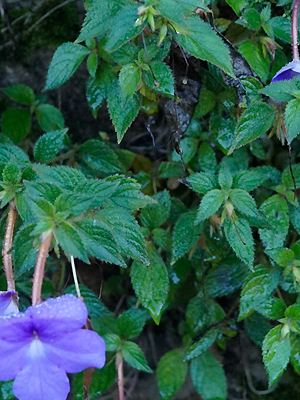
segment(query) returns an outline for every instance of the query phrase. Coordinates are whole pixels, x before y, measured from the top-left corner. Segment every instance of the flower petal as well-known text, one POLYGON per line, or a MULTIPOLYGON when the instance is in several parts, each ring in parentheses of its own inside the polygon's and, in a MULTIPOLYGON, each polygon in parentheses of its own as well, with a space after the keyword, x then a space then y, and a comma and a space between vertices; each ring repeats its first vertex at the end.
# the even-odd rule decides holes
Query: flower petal
POLYGON ((25 314, 30 316, 33 322, 34 328, 40 338, 56 336, 60 336, 64 333, 68 333, 81 328, 85 323, 87 319, 87 311, 86 307, 82 301, 73 295, 65 295, 60 297, 49 299, 42 303, 36 306, 29 307, 25 314))
POLYGON ((68 394, 70 390, 69 380, 63 370, 41 358, 34 360, 25 367, 16 377, 13 387, 13 394, 20 400, 66 400, 68 394))
POLYGON ((27 356, 28 346, 22 342, 14 341, 13 342, 9 341, 0 340, 0 380, 4 380, 2 381, 13 379, 26 364, 27 356))
POLYGON ((69 333, 60 338, 43 343, 47 353, 47 357, 50 361, 52 363, 63 369, 69 373, 76 373, 90 367, 102 368, 105 363, 105 344, 103 339, 95 332, 88 330, 81 329, 76 332, 69 333))

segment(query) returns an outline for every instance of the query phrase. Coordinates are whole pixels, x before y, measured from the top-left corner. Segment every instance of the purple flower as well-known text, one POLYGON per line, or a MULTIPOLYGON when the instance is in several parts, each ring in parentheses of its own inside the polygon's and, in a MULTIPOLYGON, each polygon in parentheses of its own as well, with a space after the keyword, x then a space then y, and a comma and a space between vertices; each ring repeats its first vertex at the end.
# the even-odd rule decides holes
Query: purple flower
POLYGON ((13 391, 16 397, 20 400, 65 400, 70 390, 69 382, 66 373, 76 373, 90 367, 102 368, 105 362, 105 345, 103 339, 94 332, 86 329, 81 329, 87 319, 87 310, 83 302, 71 294, 53 299, 50 299, 36 306, 29 307, 26 312, 13 315, 0 317, 0 380, 9 380, 14 379, 13 391))
POLYGON ((0 315, 6 315, 18 313, 17 298, 17 294, 15 291, 11 290, 12 291, 0 291, 0 315))
POLYGON ((286 80, 290 80, 295 77, 298 76, 300 76, 300 61, 292 61, 278 71, 275 75, 272 80, 272 82, 276 82, 286 80))

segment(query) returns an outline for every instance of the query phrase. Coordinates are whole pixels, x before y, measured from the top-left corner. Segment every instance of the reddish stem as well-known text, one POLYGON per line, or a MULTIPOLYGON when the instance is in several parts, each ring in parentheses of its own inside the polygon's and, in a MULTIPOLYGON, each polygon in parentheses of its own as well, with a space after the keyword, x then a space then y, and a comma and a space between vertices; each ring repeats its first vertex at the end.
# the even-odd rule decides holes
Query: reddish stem
POLYGON ((117 353, 116 358, 116 366, 118 378, 118 384, 119 400, 125 400, 124 383, 124 373, 123 358, 121 353, 117 353))
POLYGON ((298 14, 299 10, 300 0, 294 0, 293 6, 292 17, 292 44, 293 60, 298 61, 299 61, 299 57, 298 40, 298 14))
POLYGON ((6 228, 2 252, 3 260, 3 267, 7 282, 7 290, 15 290, 15 283, 14 279, 13 266, 11 252, 13 241, 13 236, 14 230, 17 214, 14 202, 9 203, 9 210, 7 218, 6 228))
POLYGON ((39 251, 35 267, 33 282, 32 291, 32 305, 38 305, 41 301, 41 295, 44 276, 45 267, 46 261, 51 243, 52 239, 52 233, 49 233, 43 237, 42 240, 39 251))

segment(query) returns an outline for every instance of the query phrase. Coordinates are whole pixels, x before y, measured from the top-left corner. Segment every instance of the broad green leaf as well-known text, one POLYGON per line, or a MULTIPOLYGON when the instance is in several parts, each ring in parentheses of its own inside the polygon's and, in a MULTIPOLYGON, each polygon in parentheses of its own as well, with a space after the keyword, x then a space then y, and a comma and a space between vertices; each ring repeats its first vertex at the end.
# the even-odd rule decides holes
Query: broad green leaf
POLYGON ((169 290, 169 280, 166 267, 162 259, 156 251, 151 248, 149 251, 150 265, 146 266, 137 262, 134 262, 131 268, 131 281, 135 292, 142 305, 148 310, 156 323, 159 324, 163 308, 166 303, 169 290))
POLYGON ((224 192, 218 189, 214 189, 205 194, 202 199, 199 208, 198 207, 197 217, 196 221, 199 223, 205 220, 215 214, 219 209, 223 203, 224 201, 224 192))
POLYGON ((288 232, 289 224, 288 208, 287 203, 285 199, 279 195, 274 195, 270 197, 261 205, 260 210, 266 218, 271 228, 265 229, 260 229, 259 232, 261 240, 266 249, 272 249, 282 247, 288 232))
POLYGON ((193 174, 187 178, 187 182, 195 192, 202 194, 205 194, 210 191, 214 189, 218 186, 217 180, 215 175, 209 173, 199 172, 201 173, 197 173, 193 174))
POLYGON ((147 86, 153 90, 159 93, 166 95, 174 95, 174 80, 172 72, 169 66, 163 62, 159 61, 154 61, 149 64, 150 71, 144 72, 144 80, 147 86))
POLYGON ((35 144, 34 149, 34 156, 35 160, 47 163, 47 162, 51 161, 65 148, 67 140, 67 129, 58 130, 46 133, 39 138, 35 144))
POLYGON ((164 354, 159 361, 156 373, 159 391, 160 395, 163 400, 169 400, 173 399, 176 394, 184 384, 186 377, 188 368, 187 364, 183 359, 184 355, 182 349, 174 349, 164 354))
POLYGON ((273 291, 275 290, 279 283, 280 275, 279 271, 275 269, 271 270, 266 269, 261 267, 251 274, 248 277, 244 285, 241 293, 240 308, 239 318, 240 320, 245 318, 255 311, 263 315, 265 315, 272 307, 274 300, 272 296, 273 291))
POLYGON ((291 350, 290 340, 289 337, 282 337, 282 325, 278 325, 271 329, 266 336, 263 343, 263 360, 268 373, 269 381, 269 386, 270 386, 277 382, 283 373, 286 368, 289 361, 291 350))
POLYGON ((16 108, 7 108, 2 115, 2 128, 3 134, 10 138, 13 142, 18 143, 27 136, 30 131, 31 125, 31 116, 29 110, 22 109, 16 108))
POLYGON ((225 374, 222 366, 218 360, 209 352, 207 352, 192 360, 191 367, 191 375, 194 386, 198 394, 205 400, 226 400, 227 396, 227 387, 225 374))
POLYGON ((85 47, 76 43, 66 42, 59 46, 55 52, 51 61, 48 71, 45 87, 46 90, 54 89, 60 86, 66 82, 76 71, 84 59, 89 53, 89 50, 85 47))
POLYGON ((259 137, 266 133, 271 127, 273 123, 275 115, 273 107, 263 102, 255 102, 250 105, 243 113, 239 120, 235 131, 235 135, 231 151, 234 149, 239 148, 255 140, 259 137))
POLYGON ((143 330, 147 317, 147 311, 135 308, 131 308, 120 315, 117 320, 117 325, 118 331, 121 337, 128 339, 132 339, 140 335, 143 330))
POLYGON ((35 99, 35 95, 33 91, 29 86, 22 84, 15 84, 2 89, 1 90, 2 92, 12 100, 18 103, 26 105, 32 105, 35 99))
POLYGON ((138 35, 143 29, 143 24, 140 26, 136 26, 135 23, 138 17, 138 4, 128 4, 123 6, 120 10, 110 22, 110 27, 111 29, 107 40, 105 45, 105 49, 109 52, 113 52, 132 39, 138 35))
POLYGON ((185 356, 186 361, 187 360, 191 360, 199 356, 205 352, 213 345, 217 338, 219 334, 219 330, 215 329, 211 329, 202 336, 198 341, 194 343, 189 347, 185 356))
POLYGON ((86 220, 77 223, 78 232, 88 254, 101 260, 109 263, 118 265, 124 267, 126 265, 122 257, 118 252, 118 247, 109 229, 105 228, 107 227, 98 222, 94 218, 93 220, 85 219, 86 220))
POLYGON ((141 349, 136 343, 128 341, 127 341, 122 344, 122 354, 124 358, 125 361, 132 367, 136 369, 145 372, 150 373, 153 371, 152 370, 149 366, 141 349))
POLYGON ((264 83, 268 79, 270 67, 270 61, 268 57, 263 55, 260 45, 250 40, 246 40, 238 47, 239 51, 246 60, 252 69, 262 80, 264 83))
POLYGON ((34 245, 34 239, 32 235, 34 227, 34 224, 23 224, 17 232, 14 239, 13 248, 13 258, 15 274, 16 278, 18 278, 23 274, 28 271, 34 268, 35 263, 38 250, 34 245))
POLYGON ((153 198, 156 202, 155 204, 149 205, 142 210, 140 217, 142 224, 150 229, 156 228, 160 226, 165 223, 168 219, 170 214, 171 206, 171 201, 169 193, 166 189, 165 191, 160 192, 153 196, 153 198))
POLYGON ((126 65, 121 68, 119 76, 119 82, 123 96, 131 96, 137 91, 139 83, 140 83, 141 79, 141 70, 136 64, 132 63, 126 65))
POLYGON ((233 189, 230 193, 230 200, 231 200, 234 207, 236 209, 240 212, 245 216, 247 216, 255 218, 258 216, 258 212, 255 201, 251 195, 247 192, 245 190, 239 189, 233 189))
POLYGON ((251 229, 247 221, 239 218, 239 220, 233 221, 226 219, 224 223, 224 230, 225 236, 229 244, 237 256, 239 258, 247 265, 252 269, 254 258, 254 243, 251 229))
POLYGON ((57 130, 64 128, 64 118, 60 110, 52 105, 50 104, 42 104, 37 106, 35 110, 36 116, 38 123, 43 131, 46 132, 57 130))
POLYGON ((124 172, 119 160, 117 154, 109 144, 99 140, 94 139, 90 139, 80 146, 78 153, 79 159, 88 170, 96 176, 105 176, 122 172, 124 172))
POLYGON ((201 224, 195 224, 196 215, 196 211, 188 211, 190 212, 183 213, 178 219, 174 227, 172 235, 172 264, 189 252, 199 239, 200 234, 203 228, 201 224))
POLYGON ((240 288, 245 280, 249 272, 248 268, 238 259, 234 257, 232 257, 222 261, 220 264, 214 267, 210 268, 205 278, 205 287, 209 295, 216 297, 221 297, 226 296, 234 292, 240 288))
POLYGON ((285 112, 285 124, 287 131, 287 139, 288 143, 291 143, 293 139, 294 139, 299 135, 300 131, 300 126, 299 128, 300 120, 300 101, 299 99, 296 99, 289 101, 286 107, 285 112))
POLYGON ((110 116, 117 134, 118 144, 122 141, 124 135, 138 114, 140 109, 140 105, 139 100, 137 94, 129 97, 125 97, 122 95, 120 86, 117 80, 111 87, 108 93, 108 108, 110 116))

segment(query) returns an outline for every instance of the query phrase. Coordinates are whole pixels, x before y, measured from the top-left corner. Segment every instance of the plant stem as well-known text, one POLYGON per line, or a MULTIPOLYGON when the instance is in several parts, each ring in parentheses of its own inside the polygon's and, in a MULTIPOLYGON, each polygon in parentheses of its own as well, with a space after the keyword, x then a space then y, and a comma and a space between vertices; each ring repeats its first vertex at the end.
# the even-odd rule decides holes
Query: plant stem
POLYGON ((292 44, 293 60, 295 61, 299 61, 299 57, 298 40, 298 14, 299 10, 300 0, 294 0, 293 6, 292 17, 292 44))
POLYGON ((116 366, 118 378, 118 384, 119 400, 125 400, 124 385, 124 374, 123 359, 122 354, 118 352, 116 355, 116 366))
POLYGON ((78 298, 82 299, 82 298, 81 294, 78 280, 77 276, 75 263, 74 258, 71 254, 70 258, 71 262, 71 266, 73 278, 76 291, 77 295, 78 298))
POLYGON ((51 243, 52 239, 52 232, 46 234, 42 238, 42 240, 39 251, 35 267, 33 282, 32 291, 32 305, 38 305, 41 301, 42 283, 43 285, 44 274, 46 261, 51 243))
POLYGON ((6 278, 7 284, 7 290, 15 290, 15 286, 14 275, 13 270, 12 257, 10 253, 12 248, 14 228, 16 220, 17 214, 14 202, 9 203, 9 210, 8 214, 4 240, 2 252, 3 260, 3 267, 6 278))

